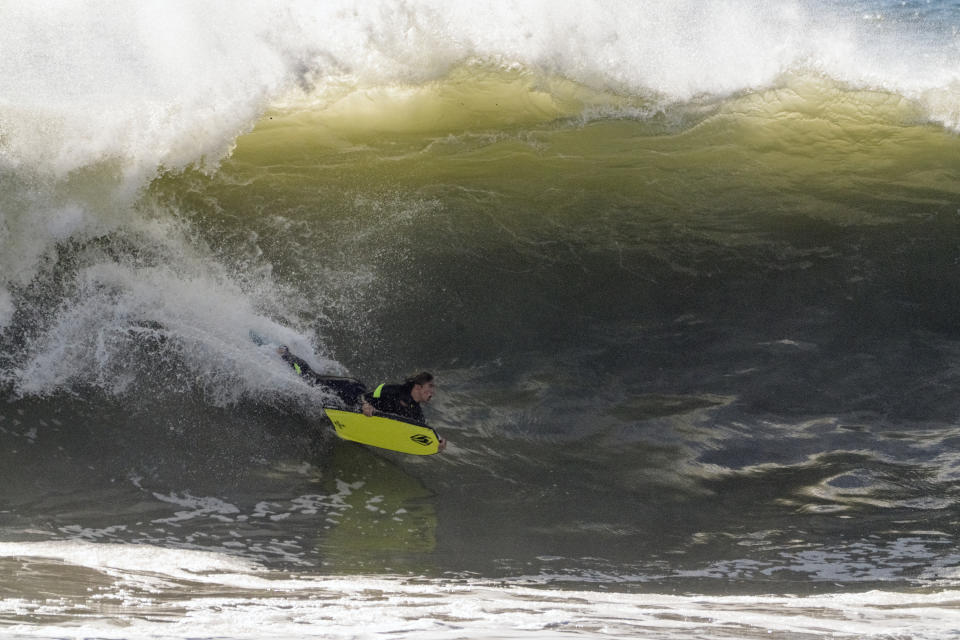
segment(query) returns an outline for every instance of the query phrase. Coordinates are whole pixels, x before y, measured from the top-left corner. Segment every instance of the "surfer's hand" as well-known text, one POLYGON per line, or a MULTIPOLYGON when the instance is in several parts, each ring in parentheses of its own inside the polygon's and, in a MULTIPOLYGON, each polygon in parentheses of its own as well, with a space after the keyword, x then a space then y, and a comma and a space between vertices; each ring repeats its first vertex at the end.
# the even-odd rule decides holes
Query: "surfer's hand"
POLYGON ((439 438, 438 447, 438 452, 440 452, 444 451, 447 445, 447 440, 441 437, 439 438))
POLYGON ((371 417, 374 412, 374 408, 369 402, 364 402, 362 406, 362 413, 366 416, 371 417))

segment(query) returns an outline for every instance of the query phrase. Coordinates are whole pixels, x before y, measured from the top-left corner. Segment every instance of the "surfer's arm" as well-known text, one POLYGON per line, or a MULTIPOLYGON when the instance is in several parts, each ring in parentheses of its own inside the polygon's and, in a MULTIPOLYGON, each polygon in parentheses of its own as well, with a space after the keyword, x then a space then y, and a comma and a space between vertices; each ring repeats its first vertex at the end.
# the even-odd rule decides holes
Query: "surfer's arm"
POLYGON ((396 414, 402 414, 401 407, 401 403, 398 397, 397 388, 393 385, 381 385, 374 390, 366 393, 362 397, 363 403, 361 409, 362 413, 368 417, 373 415, 377 412, 396 414))

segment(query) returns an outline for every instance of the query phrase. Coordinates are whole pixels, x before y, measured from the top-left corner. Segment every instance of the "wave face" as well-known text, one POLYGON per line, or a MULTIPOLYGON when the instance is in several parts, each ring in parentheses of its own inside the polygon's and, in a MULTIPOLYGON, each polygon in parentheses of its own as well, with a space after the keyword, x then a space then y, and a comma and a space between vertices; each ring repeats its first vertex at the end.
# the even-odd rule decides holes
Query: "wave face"
MULTIPOLYGON (((621 612, 645 602, 669 611, 642 619, 679 638, 687 615, 716 618, 697 633, 724 638, 739 602, 760 612, 755 632, 841 633, 870 610, 886 630, 904 628, 876 607, 921 606, 940 611, 916 637, 935 637, 957 626, 948 609, 957 578, 955 529, 960 322, 960 10, 955 2, 542 2, 98 3, 0 5, 7 31, 0 43, 0 539, 0 586, 0 620, 30 637, 119 598, 132 618, 177 617, 165 605, 207 617, 212 634, 245 637, 183 593, 206 580, 214 593, 235 589, 237 608, 310 619, 329 584, 378 585, 403 602, 421 583, 446 594, 430 611, 442 622, 453 608, 509 607, 519 597, 543 614, 557 608, 518 587, 612 592, 607 606, 567 613, 539 629, 603 619, 628 637, 638 629, 621 612), (442 456, 413 460, 337 441, 320 413, 325 397, 293 375, 271 346, 282 343, 321 371, 358 376, 373 386, 424 367, 437 374, 441 389, 426 415, 451 444, 442 456), (169 562, 202 563, 202 568, 173 572, 152 602, 125 597, 169 562), (810 597, 809 625, 775 614, 784 594, 810 597), (98 560, 94 543, 110 543, 121 566, 98 560), (662 596, 674 592, 744 597, 704 601, 662 596), (287 594, 281 607, 264 595, 271 581, 287 594), (837 593, 846 604, 831 610, 814 594, 837 593), (69 604, 47 616, 43 593, 69 604)), ((478 619, 498 634, 533 620, 492 615, 478 619)), ((328 631, 348 629, 356 596, 328 631)), ((457 628, 435 624, 429 637, 450 637, 457 628)))

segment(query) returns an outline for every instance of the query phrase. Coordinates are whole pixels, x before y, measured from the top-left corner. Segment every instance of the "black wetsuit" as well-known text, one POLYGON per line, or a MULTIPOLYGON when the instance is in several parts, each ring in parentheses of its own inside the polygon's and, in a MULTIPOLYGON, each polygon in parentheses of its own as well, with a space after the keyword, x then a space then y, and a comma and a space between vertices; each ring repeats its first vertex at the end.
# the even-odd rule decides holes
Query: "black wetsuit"
POLYGON ((317 375, 312 369, 306 361, 292 354, 283 347, 284 351, 281 355, 281 358, 286 362, 301 376, 309 380, 317 375))
POLYGON ((325 376, 313 371, 307 362, 287 351, 281 355, 282 359, 288 363, 296 372, 310 384, 327 389, 341 399, 346 407, 352 409, 358 409, 361 397, 366 390, 365 384, 353 378, 334 376, 325 376))
POLYGON ((378 411, 396 415, 419 422, 424 424, 424 416, 420 404, 411 398, 412 385, 391 385, 383 384, 373 391, 364 394, 363 400, 369 403, 378 411))

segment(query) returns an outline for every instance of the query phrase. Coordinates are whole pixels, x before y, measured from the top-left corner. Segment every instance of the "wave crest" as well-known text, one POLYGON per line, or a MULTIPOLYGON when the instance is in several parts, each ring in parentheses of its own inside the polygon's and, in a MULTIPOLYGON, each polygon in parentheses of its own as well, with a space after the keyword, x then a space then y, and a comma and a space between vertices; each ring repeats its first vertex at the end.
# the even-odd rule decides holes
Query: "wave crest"
POLYGON ((8 7, 7 32, 0 46, 0 167, 11 171, 30 167, 60 178, 80 168, 118 158, 123 178, 138 183, 153 176, 158 167, 178 168, 195 163, 216 163, 271 104, 287 102, 292 91, 327 96, 347 88, 360 93, 419 91, 440 80, 449 91, 470 60, 494 67, 527 69, 537 78, 563 79, 525 93, 525 109, 539 118, 568 113, 569 82, 594 92, 671 104, 771 87, 785 72, 814 71, 853 87, 888 91, 920 102, 933 120, 955 129, 960 121, 960 58, 947 25, 888 10, 882 20, 811 0, 764 6, 744 0, 727 0, 706 5, 697 1, 663 2, 453 2, 383 0, 358 6, 345 1, 317 4, 254 2, 239 7, 214 3, 86 3, 8 7))

